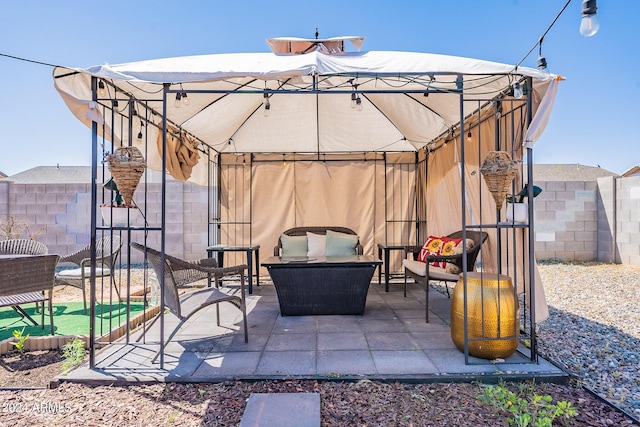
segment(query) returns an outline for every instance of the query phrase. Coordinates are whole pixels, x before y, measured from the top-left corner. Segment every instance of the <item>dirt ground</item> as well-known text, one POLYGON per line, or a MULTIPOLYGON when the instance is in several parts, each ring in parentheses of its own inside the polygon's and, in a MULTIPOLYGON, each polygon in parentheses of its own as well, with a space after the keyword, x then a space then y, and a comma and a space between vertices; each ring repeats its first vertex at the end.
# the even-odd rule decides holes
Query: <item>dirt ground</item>
MULTIPOLYGON (((158 426, 162 425, 189 426, 213 425, 220 426, 238 426, 251 393, 319 393, 321 397, 321 421, 324 426, 508 426, 507 414, 479 401, 485 387, 480 384, 410 384, 375 382, 364 380, 358 382, 318 381, 270 381, 187 384, 161 384, 93 387, 78 384, 62 383, 58 388, 48 388, 50 381, 62 372, 62 351, 28 352, 22 355, 14 351, 0 357, 0 426, 62 425, 69 426, 158 426)), ((535 384, 535 394, 552 396, 554 402, 566 400, 576 408, 577 414, 568 425, 581 426, 622 426, 633 424, 625 415, 594 397, 577 385, 535 384)), ((55 301, 78 301, 81 293, 75 287, 56 288, 55 301)), ((507 384, 515 392, 522 386, 517 384, 507 384)))

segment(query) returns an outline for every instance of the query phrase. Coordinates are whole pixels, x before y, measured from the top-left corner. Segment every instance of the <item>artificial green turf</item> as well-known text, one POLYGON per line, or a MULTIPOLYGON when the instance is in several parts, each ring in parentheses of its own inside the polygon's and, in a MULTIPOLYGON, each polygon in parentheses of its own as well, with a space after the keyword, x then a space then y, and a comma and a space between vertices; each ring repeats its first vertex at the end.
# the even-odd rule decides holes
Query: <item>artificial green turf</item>
MULTIPOLYGON (((35 313, 35 304, 25 304, 21 306, 39 325, 35 327, 28 319, 24 319, 10 307, 0 308, 0 340, 12 337, 14 329, 21 331, 25 327, 23 334, 29 334, 33 336, 44 336, 50 334, 49 314, 45 303, 45 329, 41 329, 41 313, 35 313)), ((55 335, 88 335, 90 323, 89 306, 87 314, 84 314, 83 302, 68 302, 66 303, 54 303, 53 308, 54 329, 55 335)), ((104 335, 126 321, 126 303, 112 304, 97 304, 96 309, 96 336, 104 335), (102 326, 99 324, 102 319, 102 326)), ((143 303, 130 303, 131 317, 143 311, 143 303)))

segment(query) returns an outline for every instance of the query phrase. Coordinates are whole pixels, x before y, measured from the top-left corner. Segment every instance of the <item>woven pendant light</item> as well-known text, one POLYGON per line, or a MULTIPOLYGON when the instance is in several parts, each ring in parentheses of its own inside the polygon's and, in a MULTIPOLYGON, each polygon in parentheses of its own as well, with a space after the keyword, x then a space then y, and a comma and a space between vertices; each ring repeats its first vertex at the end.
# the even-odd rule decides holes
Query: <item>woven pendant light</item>
POLYGON ((144 157, 138 148, 132 147, 123 147, 116 149, 113 153, 106 156, 109 170, 124 200, 125 207, 134 207, 133 200, 133 194, 146 167, 144 157))
POLYGON ((490 151, 485 158, 481 167, 480 171, 496 203, 497 209, 500 210, 502 206, 511 184, 517 173, 517 163, 512 160, 508 152, 504 151, 490 151))

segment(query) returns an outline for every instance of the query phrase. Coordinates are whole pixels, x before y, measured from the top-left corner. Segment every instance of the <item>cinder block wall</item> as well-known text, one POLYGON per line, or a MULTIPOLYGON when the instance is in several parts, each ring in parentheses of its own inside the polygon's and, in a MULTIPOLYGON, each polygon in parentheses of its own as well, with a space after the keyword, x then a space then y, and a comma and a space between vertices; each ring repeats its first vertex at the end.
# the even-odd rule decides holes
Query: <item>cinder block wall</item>
POLYGON ((597 182, 585 182, 572 181, 568 182, 534 182, 544 191, 534 200, 535 220, 536 258, 541 259, 554 259, 566 261, 586 261, 598 259, 598 217, 597 182))
MULTIPOLYGON (((640 176, 625 178, 601 178, 596 182, 536 182, 544 191, 534 200, 536 252, 537 259, 555 259, 567 261, 591 261, 616 262, 640 267, 640 176)), ((9 181, 0 181, 0 217, 5 219, 10 215, 29 221, 33 232, 45 226, 45 231, 38 239, 47 245, 51 253, 68 254, 88 244, 90 239, 90 204, 91 196, 89 184, 16 184, 9 181)), ((188 259, 196 259, 206 256, 207 238, 207 189, 196 185, 168 180, 166 196, 166 249, 168 253, 188 259)), ((133 197, 146 214, 150 230, 147 234, 146 240, 150 246, 160 247, 160 233, 157 229, 161 223, 161 184, 149 184, 146 200, 140 188, 133 197)), ((143 231, 131 231, 131 240, 143 242, 145 238, 143 231)), ((131 254, 131 262, 139 263, 143 258, 134 250, 131 254)), ((122 251, 123 263, 128 261, 128 244, 122 251)), ((129 236, 124 231, 122 235, 125 244, 129 236)), ((142 226, 142 219, 137 223, 142 226)))
POLYGON ((597 204, 598 220, 598 253, 597 260, 604 262, 620 262, 615 243, 616 239, 616 232, 615 228, 617 211, 615 206, 616 200, 616 179, 613 177, 598 178, 597 184, 598 190, 597 204))
MULTIPOLYGON (((10 215, 29 222, 31 231, 37 231, 43 226, 46 230, 37 239, 49 247, 49 252, 64 255, 75 251, 90 243, 90 209, 91 197, 90 184, 18 184, 5 181, 0 183, 0 215, 4 220, 10 215)), ((206 257, 207 237, 207 188, 183 182, 169 181, 167 185, 166 198, 166 252, 189 260, 206 257)), ((161 223, 161 184, 148 184, 147 199, 138 187, 134 199, 145 214, 150 229, 147 234, 146 240, 150 246, 160 247, 160 231, 155 229, 159 228, 161 223)), ((141 242, 145 241, 145 232, 133 230, 131 234, 131 240, 141 242)), ((143 261, 140 253, 134 250, 131 254, 131 262, 135 263, 143 261)), ((122 252, 122 262, 128 262, 128 245, 124 245, 122 252)), ((123 231, 122 236, 124 242, 128 242, 128 233, 123 231)), ((141 226, 144 220, 140 217, 136 224, 141 226)), ((98 210, 98 225, 101 220, 98 210)))
POLYGON ((635 266, 640 266, 640 175, 617 180, 616 185, 616 210, 617 214, 616 229, 617 250, 618 262, 625 264, 635 266))

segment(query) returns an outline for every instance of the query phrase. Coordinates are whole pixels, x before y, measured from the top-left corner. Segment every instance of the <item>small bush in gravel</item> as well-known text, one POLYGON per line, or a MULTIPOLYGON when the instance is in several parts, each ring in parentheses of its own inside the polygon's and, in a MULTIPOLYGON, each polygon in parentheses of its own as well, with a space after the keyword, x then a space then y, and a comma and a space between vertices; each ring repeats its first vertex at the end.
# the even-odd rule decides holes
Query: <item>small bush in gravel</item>
POLYGON ((554 420, 558 417, 558 421, 563 425, 567 425, 569 419, 576 415, 576 411, 570 402, 560 401, 555 404, 553 402, 553 398, 549 395, 542 396, 535 393, 535 385, 533 384, 529 387, 523 384, 520 388, 518 394, 511 391, 502 385, 493 386, 489 386, 485 388, 483 393, 479 397, 482 403, 491 405, 498 410, 514 416, 507 418, 509 425, 514 425, 520 427, 534 426, 539 427, 551 427, 554 420))
POLYGON ((18 341, 11 343, 16 349, 18 351, 22 354, 24 353, 24 348, 26 340, 29 338, 30 334, 28 334, 24 335, 24 330, 25 329, 23 326, 22 330, 14 330, 12 333, 15 338, 18 341))
POLYGON ((63 346, 63 356, 65 360, 63 361, 62 366, 63 370, 65 373, 78 366, 83 362, 85 354, 85 343, 81 338, 75 338, 67 343, 63 346))

